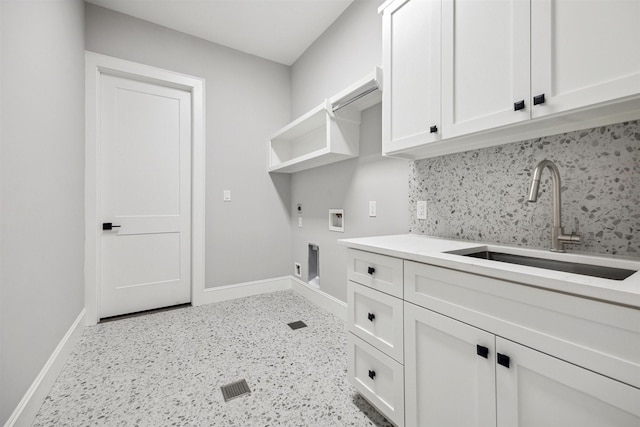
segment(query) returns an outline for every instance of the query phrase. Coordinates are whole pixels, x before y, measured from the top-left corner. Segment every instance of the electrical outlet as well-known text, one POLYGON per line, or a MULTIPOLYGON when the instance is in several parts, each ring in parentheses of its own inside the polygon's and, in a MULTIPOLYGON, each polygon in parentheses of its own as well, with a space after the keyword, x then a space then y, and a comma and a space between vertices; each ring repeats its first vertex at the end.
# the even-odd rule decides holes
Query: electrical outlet
POLYGON ((417 202, 417 206, 416 215, 417 219, 426 219, 427 215, 427 205, 426 201, 419 201, 417 202))
POLYGON ((377 214, 376 201, 369 201, 369 217, 376 217, 377 214))
POLYGON ((224 190, 223 193, 223 201, 227 202, 231 201, 231 191, 229 190, 224 190))
POLYGON ((297 262, 295 262, 294 265, 294 272, 295 276, 300 277, 301 277, 301 264, 297 262))
POLYGON ((298 227, 301 228, 302 228, 302 218, 300 215, 298 218, 298 227))

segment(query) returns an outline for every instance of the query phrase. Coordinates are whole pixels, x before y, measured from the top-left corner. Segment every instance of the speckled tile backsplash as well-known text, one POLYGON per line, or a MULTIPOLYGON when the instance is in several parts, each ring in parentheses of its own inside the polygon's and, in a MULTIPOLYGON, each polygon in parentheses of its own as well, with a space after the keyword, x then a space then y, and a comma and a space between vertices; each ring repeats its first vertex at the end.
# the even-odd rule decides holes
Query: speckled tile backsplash
POLYGON ((562 181, 562 222, 568 234, 578 223, 583 242, 579 245, 567 245, 566 250, 572 251, 640 257, 640 121, 629 122, 524 141, 516 143, 411 162, 409 177, 410 231, 439 237, 490 242, 538 248, 549 248, 552 222, 551 177, 549 170, 543 170, 538 203, 529 203, 527 199, 532 173, 538 162, 546 158, 557 164, 562 181), (415 209, 417 200, 427 200, 427 220, 417 220, 415 209))

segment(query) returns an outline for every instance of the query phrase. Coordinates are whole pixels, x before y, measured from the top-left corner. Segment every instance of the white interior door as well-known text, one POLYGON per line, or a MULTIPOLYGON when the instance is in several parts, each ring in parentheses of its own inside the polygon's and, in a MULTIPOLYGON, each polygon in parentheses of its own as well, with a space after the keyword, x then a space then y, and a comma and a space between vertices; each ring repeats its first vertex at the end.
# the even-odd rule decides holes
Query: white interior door
POLYGON ((189 302, 191 298, 190 274, 191 190, 191 95, 186 91, 125 78, 102 74, 100 81, 100 211, 103 228, 100 240, 100 318, 189 302), (112 223, 114 228, 104 231, 104 223, 112 223))

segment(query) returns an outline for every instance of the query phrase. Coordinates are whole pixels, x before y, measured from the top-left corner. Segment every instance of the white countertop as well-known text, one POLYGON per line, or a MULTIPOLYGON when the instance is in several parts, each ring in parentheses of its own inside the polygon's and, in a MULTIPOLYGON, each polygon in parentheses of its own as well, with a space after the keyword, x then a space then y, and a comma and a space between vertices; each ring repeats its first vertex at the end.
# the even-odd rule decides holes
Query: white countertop
POLYGON ((437 238, 416 234, 403 234, 338 240, 339 244, 352 248, 452 269, 470 273, 576 295, 629 306, 640 309, 640 260, 614 256, 591 255, 570 253, 556 253, 548 251, 511 246, 468 241, 460 241, 437 238), (513 264, 451 254, 446 252, 467 249, 488 250, 555 260, 599 265, 638 271, 624 280, 620 281, 513 264))

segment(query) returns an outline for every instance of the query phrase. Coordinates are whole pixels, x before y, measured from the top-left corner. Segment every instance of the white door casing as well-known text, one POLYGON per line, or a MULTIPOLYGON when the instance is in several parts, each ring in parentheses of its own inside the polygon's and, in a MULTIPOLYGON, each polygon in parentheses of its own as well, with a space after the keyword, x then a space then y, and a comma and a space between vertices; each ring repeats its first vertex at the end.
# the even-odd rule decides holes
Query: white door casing
POLYGON ((204 80, 94 53, 86 52, 86 139, 85 202, 86 234, 85 257, 85 300, 87 311, 87 324, 94 324, 102 317, 190 301, 199 306, 204 288, 204 80), (110 222, 122 226, 109 231, 102 231, 102 222, 110 222), (119 132, 118 139, 110 138, 112 132, 119 132), (181 172, 184 179, 175 180, 181 172), (124 132, 132 135, 123 139, 124 132), (178 116, 184 123, 178 125, 178 116), (159 175, 159 169, 168 172, 159 175), (159 122, 151 118, 160 116, 159 122))
POLYGON ((101 221, 118 225, 101 233, 101 265, 99 314, 101 318, 190 302, 190 226, 191 94, 183 90, 106 74, 102 74, 100 82, 101 198, 101 221))

